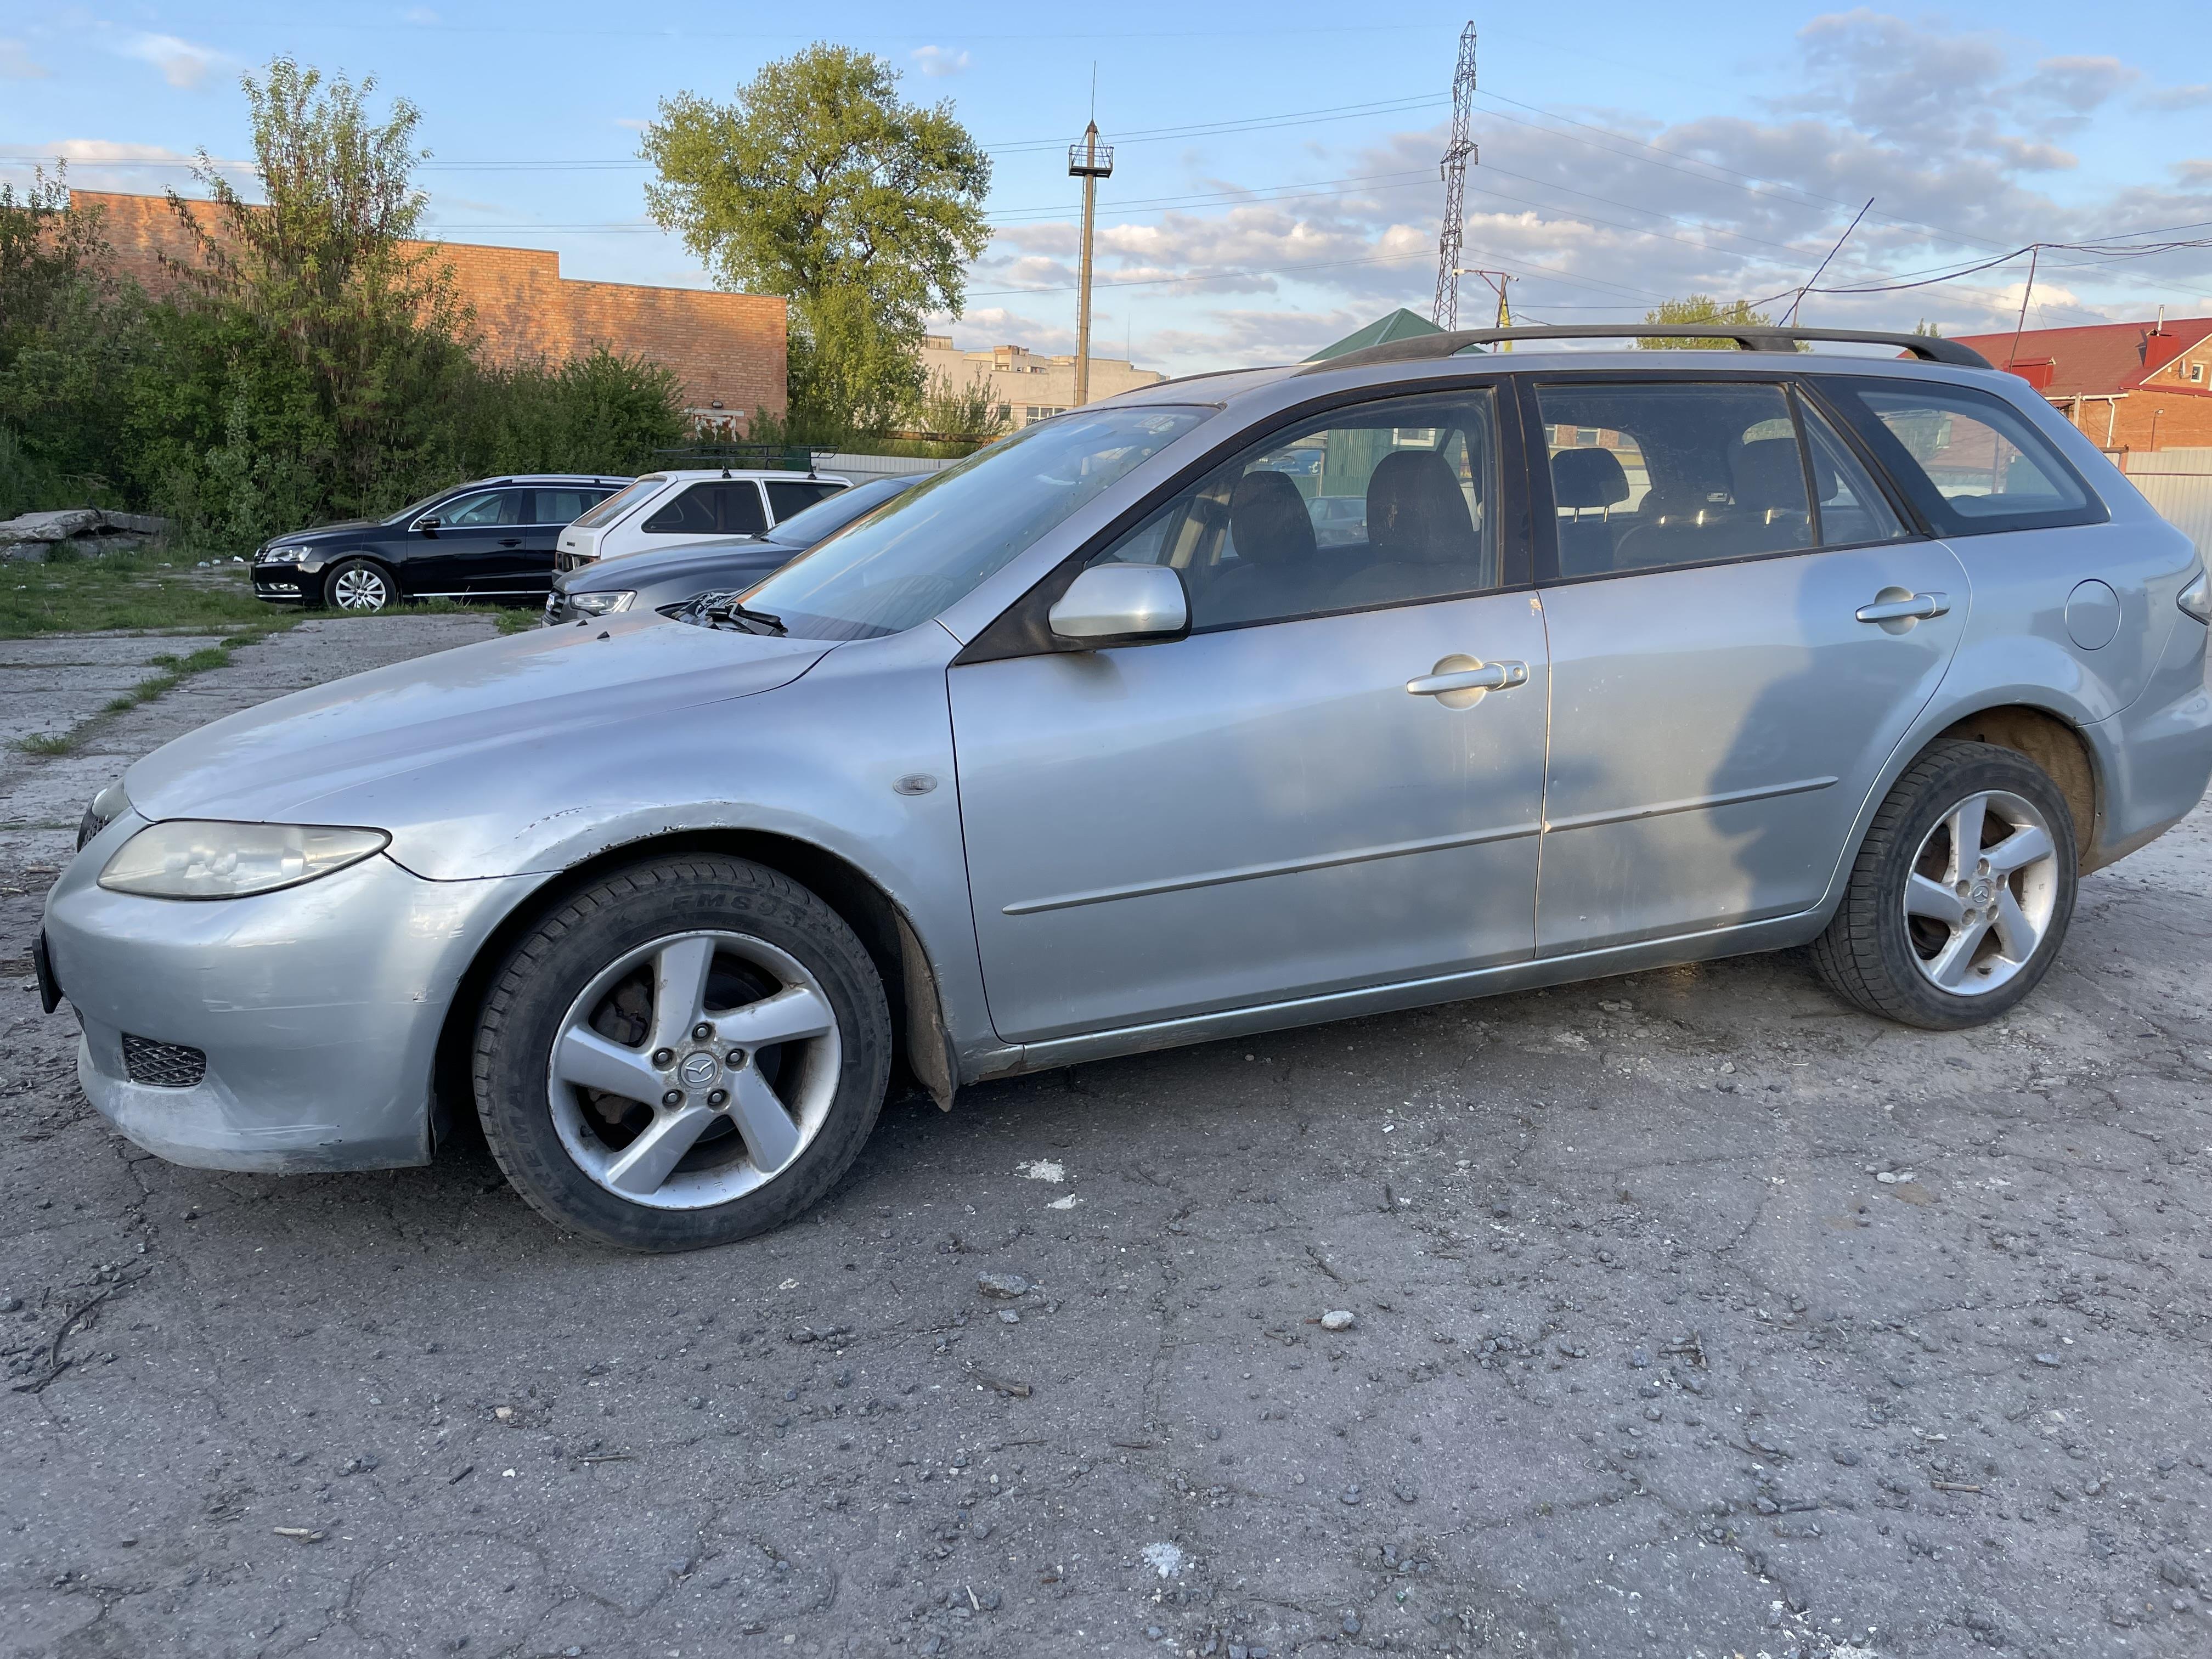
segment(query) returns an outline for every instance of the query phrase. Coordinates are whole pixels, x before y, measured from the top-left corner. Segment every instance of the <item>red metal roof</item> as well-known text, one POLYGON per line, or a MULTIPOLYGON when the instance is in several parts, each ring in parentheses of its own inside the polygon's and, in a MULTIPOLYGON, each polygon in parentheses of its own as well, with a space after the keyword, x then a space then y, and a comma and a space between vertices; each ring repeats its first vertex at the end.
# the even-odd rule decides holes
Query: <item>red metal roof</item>
POLYGON ((2212 334, 2212 317, 2166 320, 2156 353, 2146 362, 2146 344, 2156 325, 2148 321, 2024 331, 2015 341, 2011 331, 1959 337, 1960 343, 1978 350, 2000 369, 2010 367, 2051 398, 2108 395, 2131 391, 2175 356, 2190 350, 2212 334))

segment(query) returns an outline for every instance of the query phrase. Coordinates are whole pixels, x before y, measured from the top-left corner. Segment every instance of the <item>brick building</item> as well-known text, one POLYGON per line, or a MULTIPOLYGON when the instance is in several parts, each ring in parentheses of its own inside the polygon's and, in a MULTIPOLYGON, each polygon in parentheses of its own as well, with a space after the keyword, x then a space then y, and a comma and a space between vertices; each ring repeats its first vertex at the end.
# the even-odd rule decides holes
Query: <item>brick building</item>
MULTIPOLYGON (((787 399, 787 303, 782 298, 573 279, 561 276, 557 252, 444 242, 428 245, 452 268, 461 295, 476 311, 487 355, 500 362, 538 356, 554 362, 587 352, 597 345, 664 364, 678 374, 688 407, 704 421, 748 420, 757 409, 782 415, 787 399)), ((176 283, 160 256, 191 263, 197 249, 163 197, 72 189, 72 206, 98 210, 120 271, 156 294, 176 283)))
POLYGON ((2130 455, 2170 449, 2212 447, 2212 318, 2167 320, 2022 331, 1960 337, 1996 366, 2024 378, 2126 469, 2130 455))

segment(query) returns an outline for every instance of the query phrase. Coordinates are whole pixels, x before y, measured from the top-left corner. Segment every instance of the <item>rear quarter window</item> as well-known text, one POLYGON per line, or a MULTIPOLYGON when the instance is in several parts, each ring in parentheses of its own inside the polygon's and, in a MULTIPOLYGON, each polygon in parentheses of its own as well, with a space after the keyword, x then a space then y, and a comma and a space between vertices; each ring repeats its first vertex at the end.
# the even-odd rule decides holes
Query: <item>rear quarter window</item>
POLYGON ((2018 410, 1994 393, 1936 382, 1835 378, 1822 385, 1938 534, 1949 537, 2098 523, 2109 516, 2103 504, 2078 472, 2018 410))

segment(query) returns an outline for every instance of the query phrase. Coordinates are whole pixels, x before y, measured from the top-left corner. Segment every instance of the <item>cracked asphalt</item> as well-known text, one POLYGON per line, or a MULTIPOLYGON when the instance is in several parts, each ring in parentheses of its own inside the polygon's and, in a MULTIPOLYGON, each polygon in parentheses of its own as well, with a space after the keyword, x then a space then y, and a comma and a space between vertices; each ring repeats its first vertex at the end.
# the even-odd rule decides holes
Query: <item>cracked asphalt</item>
MULTIPOLYGON (((23 955, 82 800, 134 755, 210 714, 337 672, 488 632, 469 618, 311 623, 100 727, 79 756, 0 761, 0 1652, 10 1655, 1182 1655, 1753 1656, 2180 1655, 2208 1652, 2208 1365, 2212 823, 2201 812, 2154 847, 2087 880, 2059 969, 2022 1010, 1984 1030, 1938 1036, 1882 1024, 1837 1004, 1794 958, 1759 957, 1107 1063, 965 1091, 951 1115, 900 1101, 837 1192, 782 1233, 698 1256, 635 1260, 565 1241, 533 1218, 479 1150, 390 1175, 279 1179, 170 1168, 107 1133, 76 1089, 71 1021, 40 1016, 23 955)), ((0 647, 9 682, 106 674, 166 641, 0 647)))

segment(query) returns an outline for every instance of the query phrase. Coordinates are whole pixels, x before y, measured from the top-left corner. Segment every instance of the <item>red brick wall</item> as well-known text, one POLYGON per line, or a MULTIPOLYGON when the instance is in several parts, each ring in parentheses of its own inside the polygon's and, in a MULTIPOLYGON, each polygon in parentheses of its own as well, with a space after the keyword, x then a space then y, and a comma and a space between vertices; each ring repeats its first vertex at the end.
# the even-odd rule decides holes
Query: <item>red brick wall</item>
POLYGON ((2084 399, 2069 410, 2061 402, 2060 410, 2097 445, 2116 453, 2212 446, 2212 394, 2161 384, 2163 377, 2120 397, 2114 406, 2100 399, 2084 399))
MULTIPOLYGON (((781 298, 563 278, 555 252, 463 244, 427 245, 452 268, 462 297, 476 309, 486 354, 498 362, 534 356, 556 361, 586 352, 597 345, 663 363, 678 374, 688 407, 706 413, 720 402, 724 414, 749 418, 757 408, 783 414, 787 398, 786 301, 781 298)), ((197 264, 197 249, 163 197, 74 190, 73 205, 98 210, 118 271, 157 295, 172 289, 179 280, 161 258, 197 264)))

